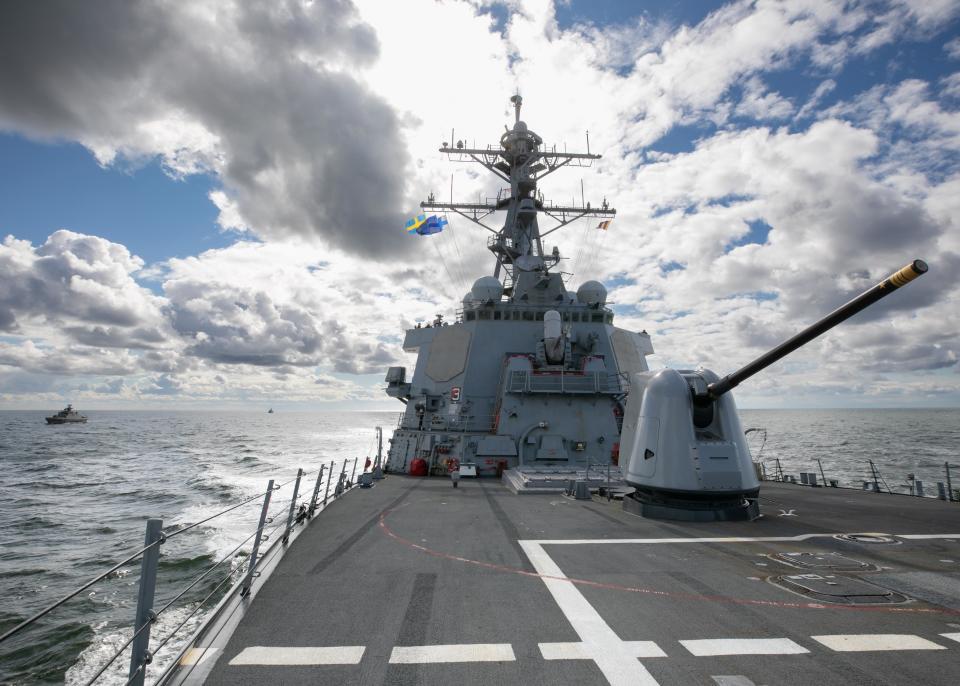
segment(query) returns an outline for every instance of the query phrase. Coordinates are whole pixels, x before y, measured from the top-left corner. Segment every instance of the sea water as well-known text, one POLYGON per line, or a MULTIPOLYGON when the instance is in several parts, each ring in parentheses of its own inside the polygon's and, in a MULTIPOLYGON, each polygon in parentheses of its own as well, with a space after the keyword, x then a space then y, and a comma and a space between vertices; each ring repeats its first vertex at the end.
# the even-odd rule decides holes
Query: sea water
MULTIPOLYGON (((334 462, 334 485, 345 461, 348 475, 356 458, 361 472, 366 457, 375 454, 375 426, 383 425, 388 439, 398 413, 321 413, 131 412, 84 411, 90 420, 84 424, 46 426, 43 412, 0 412, 0 634, 142 547, 147 518, 161 518, 166 532, 204 519, 242 500, 263 494, 270 478, 287 485, 272 494, 271 514, 277 524, 284 523, 298 467, 310 473, 303 478, 300 495, 312 496, 318 467, 334 462)), ((0 646, 0 684, 86 683, 129 637, 136 607, 139 561, 118 571, 0 646)), ((257 527, 261 498, 167 541, 161 548, 156 608, 162 605, 246 539, 257 527)), ((185 627, 156 656, 147 674, 159 675, 230 583, 242 574, 245 554, 219 567, 160 617, 151 630, 151 647, 185 620, 185 627), (197 605, 228 576, 232 577, 202 608, 197 605)), ((129 665, 129 649, 101 679, 106 684, 125 684, 129 665)))
MULTIPOLYGON (((0 412, 0 633, 102 572, 143 545, 145 520, 159 516, 168 532, 202 520, 234 504, 263 493, 269 478, 290 483, 299 467, 308 471, 300 491, 310 500, 319 465, 334 462, 334 475, 358 458, 360 470, 366 457, 375 452, 375 425, 383 425, 386 440, 397 420, 397 413, 88 412, 87 424, 46 426, 43 412, 0 412)), ((909 492, 908 473, 925 482, 927 494, 936 495, 936 481, 945 481, 944 462, 956 464, 954 487, 960 489, 960 409, 926 410, 746 410, 741 413, 744 428, 762 428, 749 434, 752 452, 773 474, 778 461, 783 473, 813 472, 855 489, 873 478, 869 459, 889 489, 909 492)), ((117 571, 0 647, 0 684, 86 683, 129 637, 135 606, 139 562, 117 571)), ((252 535, 259 515, 259 500, 169 539, 162 547, 156 607, 161 606, 252 535)), ((225 589, 242 574, 246 557, 242 555, 219 567, 162 615, 151 631, 151 648, 183 622, 183 628, 157 653, 148 673, 148 684, 164 670, 225 589)), ((272 496, 278 524, 284 522, 293 484, 288 483, 272 496)), ((129 650, 106 673, 102 683, 125 684, 129 650)))

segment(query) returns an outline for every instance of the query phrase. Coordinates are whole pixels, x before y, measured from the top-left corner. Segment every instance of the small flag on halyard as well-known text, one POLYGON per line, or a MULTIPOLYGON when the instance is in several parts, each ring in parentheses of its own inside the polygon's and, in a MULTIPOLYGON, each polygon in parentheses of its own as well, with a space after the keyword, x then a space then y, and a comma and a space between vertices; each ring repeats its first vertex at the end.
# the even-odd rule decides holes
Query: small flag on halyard
POLYGON ((421 214, 409 219, 406 223, 405 228, 408 233, 412 234, 417 233, 420 226, 426 222, 426 218, 425 214, 421 214))
POLYGON ((598 225, 596 229, 607 230, 609 226, 612 222, 612 220, 605 220, 601 221, 598 225))

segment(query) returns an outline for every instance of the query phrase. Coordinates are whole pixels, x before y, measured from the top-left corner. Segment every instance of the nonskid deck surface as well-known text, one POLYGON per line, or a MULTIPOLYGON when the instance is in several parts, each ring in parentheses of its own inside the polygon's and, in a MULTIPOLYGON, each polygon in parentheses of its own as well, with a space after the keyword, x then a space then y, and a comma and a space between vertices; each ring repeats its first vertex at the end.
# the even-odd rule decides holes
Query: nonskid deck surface
POLYGON ((960 680, 960 507, 940 501, 765 483, 762 493, 763 519, 750 523, 669 523, 646 520, 622 512, 618 503, 576 501, 557 496, 518 497, 494 481, 465 480, 454 490, 448 481, 392 477, 339 502, 295 542, 220 655, 207 683, 416 684, 798 684, 954 684, 960 680), (875 570, 852 575, 909 596, 909 602, 886 606, 829 605, 775 586, 771 577, 812 573, 780 562, 777 553, 832 552, 873 565, 875 570), (884 544, 834 539, 833 533, 876 532, 901 535, 884 544))

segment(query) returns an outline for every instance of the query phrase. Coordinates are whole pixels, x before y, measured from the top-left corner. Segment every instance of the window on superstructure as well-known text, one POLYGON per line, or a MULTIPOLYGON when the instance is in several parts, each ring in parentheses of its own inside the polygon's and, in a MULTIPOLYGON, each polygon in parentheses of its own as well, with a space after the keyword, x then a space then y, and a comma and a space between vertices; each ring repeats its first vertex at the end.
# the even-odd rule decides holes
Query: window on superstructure
POLYGON ((533 313, 529 311, 524 311, 522 316, 524 321, 533 321, 533 313))
POLYGON ((499 311, 494 311, 493 315, 493 319, 498 321, 501 320, 501 312, 499 311))
POLYGON ((544 313, 539 311, 536 314, 536 320, 538 321, 542 321, 544 317, 544 313))
POLYGON ((489 320, 490 318, 490 311, 486 310, 482 310, 478 313, 479 319, 484 320, 489 320))
POLYGON ((475 312, 471 311, 469 311, 465 313, 465 317, 466 321, 471 321, 475 320, 475 312))
POLYGON ((604 315, 601 313, 593 313, 591 321, 595 323, 602 323, 604 319, 604 315))

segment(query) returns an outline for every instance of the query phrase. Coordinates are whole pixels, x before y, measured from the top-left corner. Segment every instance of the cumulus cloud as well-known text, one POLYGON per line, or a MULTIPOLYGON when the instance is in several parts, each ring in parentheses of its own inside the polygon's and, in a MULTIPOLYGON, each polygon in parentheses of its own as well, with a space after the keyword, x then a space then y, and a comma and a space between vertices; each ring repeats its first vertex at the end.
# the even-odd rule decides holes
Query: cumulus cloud
POLYGON ((367 397, 371 388, 330 374, 378 374, 401 357, 400 331, 448 307, 455 292, 420 288, 432 278, 428 269, 401 269, 364 272, 346 255, 308 243, 265 243, 241 241, 230 247, 155 266, 149 275, 160 282, 161 296, 138 284, 143 262, 121 245, 96 237, 58 230, 41 247, 9 237, 0 248, 0 275, 5 286, 0 295, 7 340, 0 340, 0 377, 14 369, 30 374, 66 377, 123 376, 133 378, 123 391, 128 395, 214 397, 216 392, 252 395, 281 391, 284 383, 302 388, 300 393, 283 393, 289 398, 367 397))
POLYGON ((361 254, 400 254, 408 247, 395 229, 403 216, 405 171, 408 161, 395 112, 353 74, 374 61, 379 51, 374 30, 357 19, 354 7, 346 0, 178 3, 109 1, 86 5, 65 0, 51 3, 5 3, 0 10, 0 128, 45 138, 79 140, 107 165, 119 156, 135 159, 159 156, 172 174, 215 173, 224 186, 213 199, 224 212, 221 223, 229 228, 248 227, 263 237, 321 236, 328 242, 361 254))
MULTIPOLYGON (((91 302, 80 317, 50 293, 34 310, 24 307, 25 293, 0 299, 0 328, 16 339, 0 352, 0 381, 44 392, 39 376, 56 374, 50 354, 73 350, 89 369, 123 377, 123 397, 192 398, 370 398, 378 390, 353 378, 410 361, 400 349, 403 328, 453 310, 472 280, 493 267, 480 229, 455 216, 446 232, 428 239, 410 238, 398 230, 404 214, 430 190, 464 199, 496 195, 501 184, 490 175, 447 163, 436 148, 451 135, 481 146, 496 141, 512 113, 505 98, 517 88, 525 95, 524 119, 551 144, 581 148, 588 128, 592 147, 606 156, 594 169, 551 176, 541 190, 558 201, 603 192, 620 209, 613 230, 601 237, 576 227, 551 235, 567 258, 582 254, 574 282, 594 276, 610 280, 620 325, 652 332, 660 364, 706 364, 724 372, 778 342, 917 255, 929 259, 932 273, 740 390, 769 402, 793 393, 958 394, 957 358, 960 185, 953 76, 937 82, 890 79, 850 96, 843 65, 893 42, 932 36, 956 16, 956 3, 897 0, 857 2, 730 2, 689 27, 641 18, 621 26, 560 28, 549 0, 510 2, 507 21, 497 25, 485 2, 323 2, 219 3, 216 18, 208 3, 99 5, 82 17, 69 3, 60 16, 78 24, 75 33, 58 42, 38 10, 3 7, 1 51, 16 51, 18 60, 0 62, 0 87, 18 94, 0 101, 0 128, 82 142, 104 163, 160 155, 170 174, 215 173, 222 186, 211 194, 222 228, 262 238, 145 268, 121 246, 99 246, 111 268, 85 267, 84 236, 53 250, 78 302, 91 302), (801 67, 821 81, 808 98, 774 92, 777 73, 801 67), (658 143, 680 125, 700 132, 683 153, 657 151, 658 143), (410 50, 411 26, 433 27, 430 50, 410 50), (433 92, 457 95, 424 100, 424 84, 433 92), (824 109, 824 100, 843 91, 843 100, 824 109), (159 296, 136 283, 149 276, 159 296), (103 7, 116 13, 104 30, 103 7)), ((10 238, 0 268, 37 276, 41 250, 10 238)))
POLYGON ((197 257, 169 260, 162 278, 164 293, 169 299, 175 328, 190 342, 184 354, 220 364, 242 364, 269 367, 323 367, 331 371, 355 374, 380 373, 400 357, 399 335, 404 327, 432 315, 438 301, 416 288, 428 279, 425 270, 412 270, 405 274, 392 271, 363 271, 344 254, 332 254, 306 244, 270 244, 240 242, 229 248, 209 251, 197 257), (237 283, 237 273, 244 274, 243 283, 237 283))
POLYGON ((743 95, 735 110, 737 115, 758 120, 770 120, 785 119, 791 116, 795 109, 792 103, 777 93, 768 91, 762 80, 755 76, 748 79, 743 87, 743 95))
POLYGON ((150 348, 163 342, 168 337, 163 300, 138 284, 133 276, 144 264, 123 246, 98 237, 60 230, 52 234, 42 246, 35 248, 28 242, 8 236, 0 246, 0 272, 5 286, 0 290, 0 331, 11 333, 29 333, 36 325, 55 324, 76 341, 106 347, 150 348))

